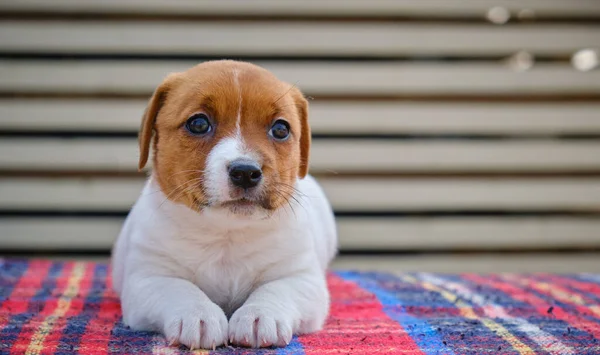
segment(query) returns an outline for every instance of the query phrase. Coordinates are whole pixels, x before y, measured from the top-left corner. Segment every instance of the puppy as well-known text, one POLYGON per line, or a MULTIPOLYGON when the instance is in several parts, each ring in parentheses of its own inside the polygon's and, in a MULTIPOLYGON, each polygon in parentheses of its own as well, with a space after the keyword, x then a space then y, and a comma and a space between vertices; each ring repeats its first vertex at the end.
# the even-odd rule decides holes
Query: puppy
POLYGON ((163 333, 171 344, 182 344, 190 348, 212 348, 229 343, 249 347, 286 346, 295 334, 314 332, 322 328, 330 306, 324 271, 336 253, 337 239, 333 214, 327 199, 315 180, 307 174, 311 139, 307 102, 294 86, 280 81, 268 71, 251 64, 232 61, 212 61, 198 65, 185 72, 172 74, 156 89, 144 114, 140 135, 140 170, 147 163, 153 134, 153 170, 140 196, 126 220, 113 250, 113 284, 121 299, 124 323, 136 330, 151 330, 163 333))

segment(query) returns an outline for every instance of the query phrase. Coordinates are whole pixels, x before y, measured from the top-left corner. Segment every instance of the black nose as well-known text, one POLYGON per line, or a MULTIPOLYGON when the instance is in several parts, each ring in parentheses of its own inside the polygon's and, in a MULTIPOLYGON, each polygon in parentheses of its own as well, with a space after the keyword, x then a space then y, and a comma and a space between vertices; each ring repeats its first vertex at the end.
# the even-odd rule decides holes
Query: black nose
POLYGON ((233 163, 229 168, 229 176, 231 181, 234 185, 242 188, 247 189, 254 187, 258 185, 262 178, 262 173, 261 169, 257 166, 253 164, 247 163, 233 163))

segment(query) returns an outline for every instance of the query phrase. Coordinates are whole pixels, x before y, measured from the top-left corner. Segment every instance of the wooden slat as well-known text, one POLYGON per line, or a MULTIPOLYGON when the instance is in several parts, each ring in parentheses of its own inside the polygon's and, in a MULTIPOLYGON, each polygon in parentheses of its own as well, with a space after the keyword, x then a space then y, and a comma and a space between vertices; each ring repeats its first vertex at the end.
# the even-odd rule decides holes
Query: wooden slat
POLYGON ((49 131, 84 131, 137 132, 140 126, 142 114, 149 100, 138 100, 54 100, 36 99, 32 100, 12 99, 0 100, 0 130, 49 131))
POLYGON ((19 178, 15 179, 5 178, 0 178, 0 209, 11 210, 36 210, 59 211, 64 210, 87 211, 128 211, 140 194, 144 181, 140 179, 103 179, 99 178, 85 179, 68 178, 62 179, 27 179, 19 178))
POLYGON ((31 251, 50 250, 80 250, 84 251, 97 250, 110 250, 119 233, 123 222, 123 218, 4 218, 0 218, 0 223, 2 227, 2 233, 0 233, 0 250, 27 250, 31 251))
MULTIPOLYGON (((600 231, 600 219, 586 218, 496 218, 453 217, 451 218, 337 218, 340 247, 343 250, 474 250, 575 248, 599 247, 598 229, 600 231)), ((46 217, 21 217, 17 218, 3 217, 0 221, 2 228, 0 235, 0 249, 25 250, 109 250, 120 230, 123 220, 119 217, 92 218, 88 217, 62 217, 58 218, 46 217)))
POLYGON ((431 272, 454 273, 470 272, 481 273, 495 273, 502 272, 525 273, 541 272, 550 273, 579 273, 583 272, 600 273, 600 253, 582 253, 541 254, 537 253, 496 254, 484 254, 478 253, 447 255, 431 255, 423 254, 419 255, 387 256, 378 255, 372 256, 340 256, 334 262, 331 268, 345 270, 363 270, 370 271, 379 270, 389 272, 431 272))
POLYGON ((538 249, 600 247, 600 239, 598 232, 600 228, 600 219, 552 217, 553 218, 454 217, 448 218, 343 218, 338 220, 338 229, 342 248, 346 250, 432 250, 457 250, 538 249))
POLYGON ((321 179, 322 183, 335 208, 342 210, 378 211, 383 210, 400 210, 404 211, 417 210, 507 210, 511 211, 567 209, 600 211, 600 179, 550 179, 541 181, 516 179, 510 180, 476 179, 422 179, 406 180, 348 179, 340 178, 338 179, 321 179))
POLYGON ((549 17, 567 17, 572 16, 591 17, 600 15, 600 8, 596 0, 480 0, 475 1, 453 0, 435 0, 431 1, 413 0, 345 0, 342 7, 337 0, 306 1, 300 0, 255 0, 250 2, 245 0, 134 0, 123 1, 117 0, 89 1, 67 0, 54 0, 50 2, 43 0, 5 0, 0 3, 0 11, 40 12, 53 13, 90 13, 117 14, 121 13, 171 15, 307 15, 347 16, 351 15, 366 16, 419 16, 432 17, 459 16, 482 16, 491 8, 497 6, 504 7, 513 12, 525 9, 532 9, 538 18, 549 17))
MULTIPOLYGON (((446 133, 461 134, 543 134, 593 133, 600 131, 600 105, 581 103, 574 104, 562 103, 527 104, 429 103, 367 103, 343 102, 321 103, 316 101, 310 104, 311 124, 314 132, 367 134, 372 133, 421 133, 442 134, 446 133)), ((0 118, 3 109, 0 104, 0 118)))
MULTIPOLYGON (((468 103, 355 102, 321 102, 317 101, 310 102, 310 114, 313 133, 342 134, 409 134, 413 133, 446 134, 589 134, 600 133, 600 104, 586 103, 528 103, 524 104, 468 103)), ((0 130, 11 130, 31 132, 137 132, 147 100, 114 100, 108 99, 86 100, 5 99, 0 101, 0 130)))
MULTIPOLYGON (((391 95, 395 94, 414 95, 441 95, 458 94, 489 95, 502 94, 509 95, 532 94, 600 94, 600 71, 579 72, 567 65, 557 64, 540 64, 526 72, 517 72, 499 64, 455 63, 449 64, 419 63, 380 63, 376 65, 368 63, 262 62, 261 64, 283 80, 296 84, 307 93, 313 95, 391 95)), ((48 62, 0 60, 0 91, 9 92, 88 94, 104 93, 149 95, 168 73, 187 69, 196 63, 188 61, 180 62, 156 61, 148 62, 126 61, 64 61, 48 62)))
MULTIPOLYGON (((313 172, 493 172, 594 171, 600 169, 600 142, 592 141, 542 140, 538 141, 514 140, 470 141, 363 140, 314 139, 311 151, 311 167, 313 172)), ((33 139, 3 138, 0 142, 0 151, 14 153, 0 155, 0 170, 23 171, 137 171, 138 148, 135 138, 87 139, 74 138, 64 139, 43 138, 33 139)))
POLYGON ((0 26, 0 51, 36 53, 136 54, 205 55, 281 55, 324 56, 330 55, 359 56, 447 55, 470 56, 477 55, 506 56, 520 50, 526 50, 538 55, 569 55, 582 48, 600 47, 600 27, 577 25, 543 25, 529 26, 509 25, 500 27, 492 25, 451 25, 372 23, 335 24, 327 23, 251 23, 221 22, 213 23, 191 22, 121 22, 93 21, 79 22, 1 21, 0 26))
MULTIPOLYGON (((510 179, 504 180, 482 179, 364 179, 328 178, 320 180, 335 209, 341 211, 459 211, 463 210, 542 211, 567 210, 600 212, 600 179, 569 179, 563 178, 536 180, 532 179, 510 179)), ((34 178, 0 178, 0 209, 9 210, 25 210, 124 211, 128 210, 141 191, 142 179, 97 178, 87 179, 65 178, 50 179, 34 178)))
POLYGON ((0 140, 0 151, 14 151, 14 154, 4 154, 0 156, 0 168, 11 170, 46 170, 55 171, 68 170, 91 171, 133 171, 137 169, 135 163, 139 156, 139 151, 136 145, 136 140, 132 138, 94 139, 27 139, 12 138, 0 140))
POLYGON ((600 145, 596 142, 524 141, 418 141, 398 142, 391 140, 367 141, 342 141, 325 140, 315 142, 311 154, 312 164, 318 168, 340 172, 349 171, 411 171, 415 172, 426 171, 432 172, 455 171, 517 171, 526 172, 556 170, 594 170, 600 166, 600 145))

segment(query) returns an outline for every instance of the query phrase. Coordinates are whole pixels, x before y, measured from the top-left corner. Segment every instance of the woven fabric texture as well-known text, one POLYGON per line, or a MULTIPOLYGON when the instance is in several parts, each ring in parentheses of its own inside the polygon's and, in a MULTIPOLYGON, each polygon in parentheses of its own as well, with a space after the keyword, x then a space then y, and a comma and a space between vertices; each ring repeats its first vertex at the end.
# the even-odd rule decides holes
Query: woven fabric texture
MULTIPOLYGON (((298 337, 286 348, 255 350, 229 347, 194 353, 241 354, 561 354, 600 354, 600 275, 508 274, 481 275, 475 274, 448 275, 423 273, 387 274, 344 271, 330 274, 328 280, 332 298, 331 314, 324 330, 316 334, 298 337)), ((134 331, 122 325, 119 301, 110 288, 109 267, 104 263, 0 260, 0 354, 185 354, 190 352, 182 348, 169 347, 163 337, 155 333, 134 331)))

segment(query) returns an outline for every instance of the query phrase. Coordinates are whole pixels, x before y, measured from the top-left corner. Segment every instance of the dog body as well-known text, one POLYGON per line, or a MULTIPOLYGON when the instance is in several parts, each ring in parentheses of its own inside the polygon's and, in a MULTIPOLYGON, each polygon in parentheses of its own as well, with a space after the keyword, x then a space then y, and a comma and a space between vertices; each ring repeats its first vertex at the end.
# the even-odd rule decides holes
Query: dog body
POLYGON ((121 299, 124 322, 135 329, 162 331, 169 341, 193 348, 211 348, 228 343, 254 347, 283 346, 289 343, 293 334, 313 332, 322 327, 329 309, 329 299, 324 272, 336 252, 337 240, 333 214, 324 194, 314 179, 307 174, 308 154, 310 143, 306 102, 293 86, 281 82, 265 70, 246 63, 222 61, 201 64, 184 73, 171 75, 156 91, 145 114, 140 136, 141 168, 148 156, 150 138, 154 130, 154 170, 125 223, 113 251, 113 284, 121 299))

